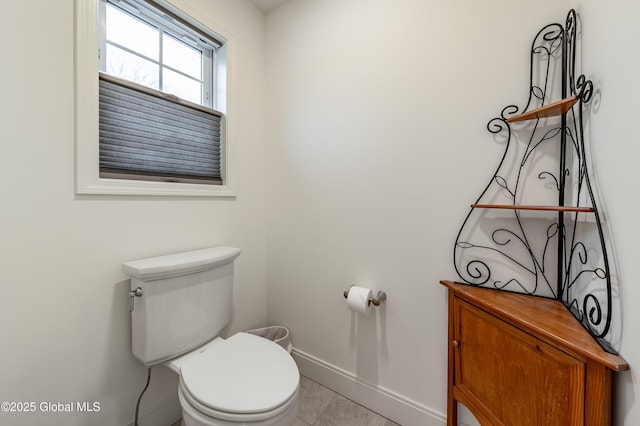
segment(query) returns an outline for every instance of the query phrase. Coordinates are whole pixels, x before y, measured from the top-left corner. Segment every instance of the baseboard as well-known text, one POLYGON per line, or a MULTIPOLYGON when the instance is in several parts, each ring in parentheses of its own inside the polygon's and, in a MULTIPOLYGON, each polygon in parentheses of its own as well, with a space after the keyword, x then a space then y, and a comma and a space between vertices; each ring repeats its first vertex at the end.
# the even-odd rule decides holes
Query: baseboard
MULTIPOLYGON (((182 411, 177 397, 175 393, 171 393, 158 402, 152 407, 139 415, 138 423, 141 425, 148 425, 171 426, 182 417, 182 411)), ((132 421, 126 426, 134 426, 134 421, 132 421)))
POLYGON ((358 403, 403 426, 441 426, 446 424, 446 415, 383 387, 360 379, 351 373, 293 347, 292 354, 300 370, 301 374, 358 403))

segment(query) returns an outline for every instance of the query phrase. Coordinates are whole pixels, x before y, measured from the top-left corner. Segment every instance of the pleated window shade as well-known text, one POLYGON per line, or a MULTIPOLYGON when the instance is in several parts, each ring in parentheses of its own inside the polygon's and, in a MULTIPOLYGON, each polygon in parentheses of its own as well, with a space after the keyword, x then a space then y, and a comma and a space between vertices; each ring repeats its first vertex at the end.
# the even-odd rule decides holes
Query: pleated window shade
POLYGON ((145 180, 192 183, 222 184, 221 137, 221 113, 211 109, 181 100, 176 97, 104 74, 100 73, 99 84, 99 150, 100 176, 106 178, 145 180))

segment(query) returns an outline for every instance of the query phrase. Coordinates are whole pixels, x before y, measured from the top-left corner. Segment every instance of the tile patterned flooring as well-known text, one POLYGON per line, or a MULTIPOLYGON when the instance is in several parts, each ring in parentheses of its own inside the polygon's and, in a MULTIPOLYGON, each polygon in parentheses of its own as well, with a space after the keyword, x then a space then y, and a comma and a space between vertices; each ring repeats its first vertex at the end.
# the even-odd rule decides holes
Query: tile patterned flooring
POLYGON ((300 399, 298 415, 292 426, 401 426, 358 404, 301 375, 300 399))
MULTIPOLYGON (((292 426, 401 426, 360 405, 301 375, 298 414, 292 426)), ((179 420, 171 426, 179 426, 182 422, 179 420)))

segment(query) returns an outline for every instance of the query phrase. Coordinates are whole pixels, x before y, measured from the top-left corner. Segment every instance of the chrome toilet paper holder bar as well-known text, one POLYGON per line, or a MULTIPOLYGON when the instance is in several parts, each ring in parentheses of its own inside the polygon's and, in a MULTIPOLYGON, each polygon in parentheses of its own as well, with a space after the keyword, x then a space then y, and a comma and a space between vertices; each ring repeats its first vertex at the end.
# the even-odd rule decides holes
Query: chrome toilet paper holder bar
MULTIPOLYGON (((368 300, 368 306, 372 305, 378 307, 382 301, 386 300, 387 296, 385 292, 383 291, 378 291, 375 297, 368 300)), ((348 293, 352 286, 349 288, 350 289, 343 292, 344 299, 348 298, 348 293)))

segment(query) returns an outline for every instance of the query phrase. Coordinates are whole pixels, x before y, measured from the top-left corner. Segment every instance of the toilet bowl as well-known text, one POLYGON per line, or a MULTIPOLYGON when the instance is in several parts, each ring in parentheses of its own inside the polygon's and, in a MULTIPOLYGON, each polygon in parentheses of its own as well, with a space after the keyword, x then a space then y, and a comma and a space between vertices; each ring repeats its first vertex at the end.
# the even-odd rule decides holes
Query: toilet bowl
POLYGON ((198 349, 165 363, 171 369, 180 375, 178 394, 183 413, 184 426, 205 426, 232 425, 271 426, 290 425, 296 417, 297 411, 299 383, 299 374, 296 364, 286 350, 277 344, 258 336, 241 332, 225 340, 218 338, 198 349))
POLYGON ((131 276, 130 304, 132 323, 132 351, 135 357, 148 366, 163 364, 180 375, 178 394, 185 426, 291 426, 298 411, 299 371, 290 354, 278 344, 257 335, 241 332, 225 339, 218 336, 219 331, 227 325, 231 317, 233 273, 233 262, 241 252, 237 248, 222 246, 124 263, 123 270, 131 276))

